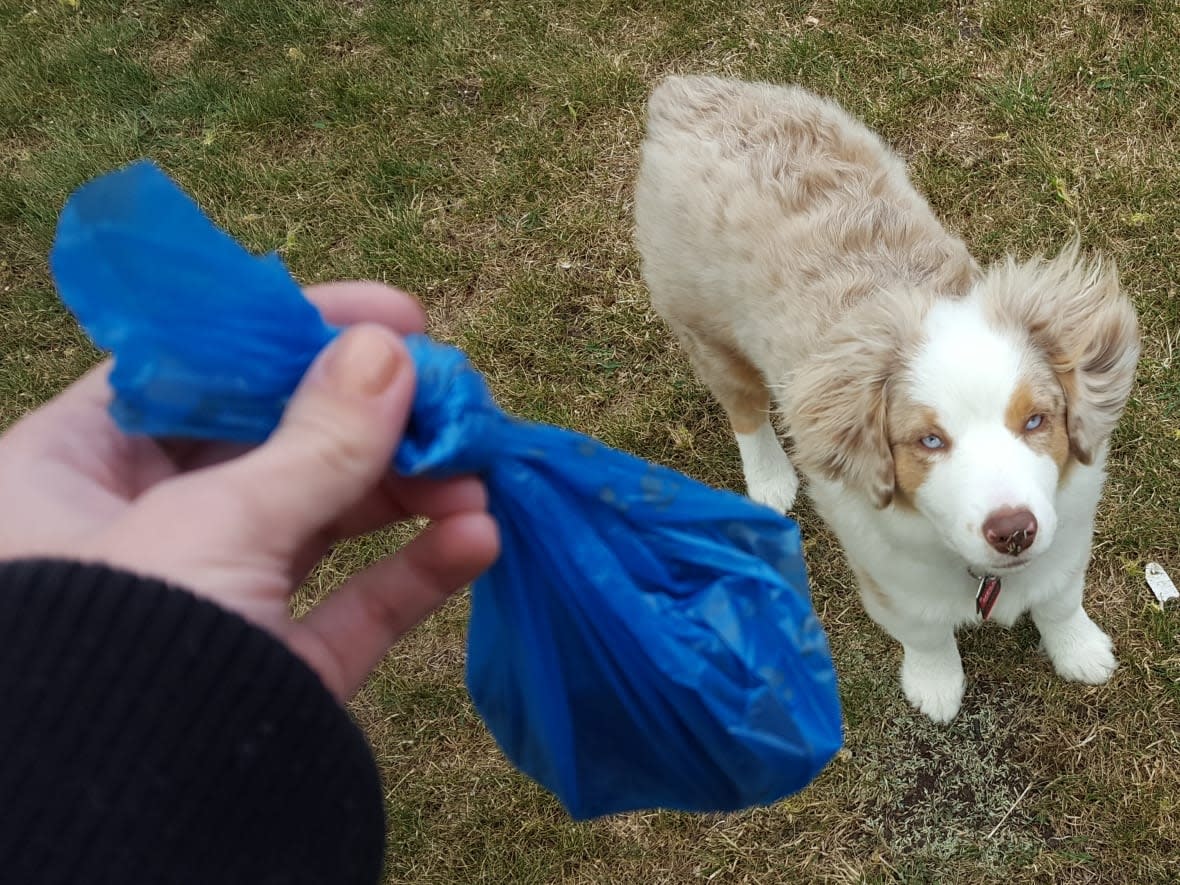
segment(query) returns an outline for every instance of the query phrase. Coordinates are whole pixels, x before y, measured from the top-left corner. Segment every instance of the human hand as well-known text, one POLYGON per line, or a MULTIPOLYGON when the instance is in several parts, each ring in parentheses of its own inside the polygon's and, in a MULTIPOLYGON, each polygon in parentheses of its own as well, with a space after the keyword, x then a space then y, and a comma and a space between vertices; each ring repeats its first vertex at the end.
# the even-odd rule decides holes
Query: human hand
POLYGON ((494 562, 500 547, 495 523, 486 512, 486 491, 476 478, 435 481, 399 478, 390 472, 391 458, 404 430, 414 391, 414 368, 399 336, 423 330, 425 316, 410 296, 376 283, 340 283, 312 287, 306 292, 330 323, 350 327, 316 359, 287 408, 280 426, 266 443, 251 449, 219 443, 163 444, 121 433, 109 415, 108 361, 102 364, 49 403, 23 418, 0 438, 0 558, 54 557, 98 562, 175 584, 236 612, 277 636, 314 669, 341 701, 353 694, 394 641, 494 562), (336 592, 297 622, 290 614, 289 596, 334 543, 416 515, 428 517, 432 523, 408 545, 346 581, 336 592))

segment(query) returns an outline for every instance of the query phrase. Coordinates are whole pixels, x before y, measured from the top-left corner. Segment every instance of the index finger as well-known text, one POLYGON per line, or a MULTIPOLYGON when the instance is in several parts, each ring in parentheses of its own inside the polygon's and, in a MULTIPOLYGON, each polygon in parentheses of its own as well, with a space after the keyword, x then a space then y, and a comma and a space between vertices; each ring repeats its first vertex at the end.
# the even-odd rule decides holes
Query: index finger
POLYGON ((347 281, 312 285, 304 288, 304 294, 321 312, 326 321, 335 325, 344 326, 365 322, 383 325, 403 336, 424 331, 426 322, 425 311, 414 298, 402 290, 374 281, 347 281))

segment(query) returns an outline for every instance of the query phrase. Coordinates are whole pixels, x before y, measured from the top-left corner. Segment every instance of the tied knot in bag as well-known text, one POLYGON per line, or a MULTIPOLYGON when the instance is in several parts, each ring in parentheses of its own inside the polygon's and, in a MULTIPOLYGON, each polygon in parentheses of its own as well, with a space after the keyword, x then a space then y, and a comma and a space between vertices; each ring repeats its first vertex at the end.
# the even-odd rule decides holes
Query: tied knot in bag
POLYGON ((418 374, 417 388, 409 422, 394 461, 397 472, 407 476, 427 474, 438 477, 466 474, 487 474, 494 463, 505 455, 511 436, 504 431, 511 419, 497 407, 484 380, 460 351, 432 342, 423 336, 411 336, 406 342, 418 374))

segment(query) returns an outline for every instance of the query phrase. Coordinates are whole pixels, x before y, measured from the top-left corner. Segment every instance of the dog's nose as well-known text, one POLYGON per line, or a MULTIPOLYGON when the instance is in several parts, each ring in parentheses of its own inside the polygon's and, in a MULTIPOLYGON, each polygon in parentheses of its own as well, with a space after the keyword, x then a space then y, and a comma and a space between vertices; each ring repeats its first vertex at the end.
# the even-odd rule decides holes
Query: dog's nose
POLYGON ((1026 509, 1004 509, 992 513, 983 524, 983 532, 988 543, 999 552, 1014 556, 1019 555, 1033 544, 1037 530, 1037 522, 1033 514, 1026 509))

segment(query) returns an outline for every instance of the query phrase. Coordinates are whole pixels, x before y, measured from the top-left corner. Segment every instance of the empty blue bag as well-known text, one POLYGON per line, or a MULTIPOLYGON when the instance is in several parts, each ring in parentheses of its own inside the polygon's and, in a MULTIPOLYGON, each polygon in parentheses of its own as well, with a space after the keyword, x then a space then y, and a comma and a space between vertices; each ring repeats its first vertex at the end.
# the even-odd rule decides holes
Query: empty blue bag
MULTIPOLYGON (((841 714, 826 637, 811 607, 796 524, 737 495, 713 489, 570 431, 516 420, 497 409, 482 378, 458 351, 420 336, 408 342, 420 378, 407 435, 396 454, 395 469, 403 475, 446 476, 474 472, 485 480, 504 546, 498 562, 472 586, 466 681, 476 708, 511 762, 554 793, 576 819, 641 808, 724 811, 773 802, 808 785, 842 744, 841 714)), ((337 333, 305 298, 277 256, 253 257, 207 219, 196 204, 151 163, 140 162, 84 185, 62 210, 50 261, 60 295, 96 343, 115 355, 113 414, 125 432, 257 442, 266 439, 311 360, 337 333)))

